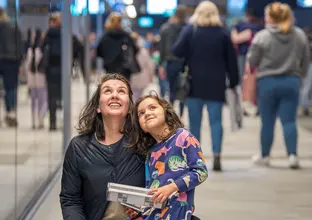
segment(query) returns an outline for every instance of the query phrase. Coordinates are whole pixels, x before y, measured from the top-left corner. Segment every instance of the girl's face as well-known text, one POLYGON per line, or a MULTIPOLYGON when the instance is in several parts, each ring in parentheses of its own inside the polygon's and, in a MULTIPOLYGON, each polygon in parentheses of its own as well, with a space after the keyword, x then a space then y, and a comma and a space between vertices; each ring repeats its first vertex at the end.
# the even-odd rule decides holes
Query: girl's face
POLYGON ((110 116, 115 116, 126 117, 127 113, 128 113, 130 100, 129 99, 129 92, 126 84, 123 82, 119 80, 108 80, 102 84, 100 92, 99 109, 98 107, 97 112, 102 114, 103 117, 110 116))
POLYGON ((162 132, 165 127, 166 127, 165 116, 165 112, 163 108, 158 102, 156 99, 150 98, 145 98, 138 106, 138 114, 139 122, 140 126, 143 131, 151 134, 153 133, 157 133, 162 132))

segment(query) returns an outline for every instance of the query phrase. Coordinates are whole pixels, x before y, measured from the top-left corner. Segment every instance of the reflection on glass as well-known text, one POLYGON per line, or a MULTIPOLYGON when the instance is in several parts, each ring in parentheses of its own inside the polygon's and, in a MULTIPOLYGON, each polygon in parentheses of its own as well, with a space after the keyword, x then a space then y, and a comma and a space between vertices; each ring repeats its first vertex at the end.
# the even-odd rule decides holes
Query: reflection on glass
MULTIPOLYGON (((51 82, 51 71, 43 70, 39 66, 43 59, 44 52, 42 48, 48 36, 56 37, 47 30, 53 28, 58 29, 55 25, 57 19, 55 14, 51 15, 45 10, 27 10, 19 11, 18 1, 6 5, 0 0, 0 6, 7 6, 0 9, 0 138, 0 189, 0 220, 15 220, 20 216, 41 186, 51 177, 61 163, 63 154, 62 139, 62 99, 60 95, 61 82, 52 81, 59 77, 54 75, 51 82)), ((57 38, 62 38, 59 31, 57 38)), ((21 1, 21 7, 26 8, 21 1)), ((61 76, 61 71, 56 71, 61 76)))

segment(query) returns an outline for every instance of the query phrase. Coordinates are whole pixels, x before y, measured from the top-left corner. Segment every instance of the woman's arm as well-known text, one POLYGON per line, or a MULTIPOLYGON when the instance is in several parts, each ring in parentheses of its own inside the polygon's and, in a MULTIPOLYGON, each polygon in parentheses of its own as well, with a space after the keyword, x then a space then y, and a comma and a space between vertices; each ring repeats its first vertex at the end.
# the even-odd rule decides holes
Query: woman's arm
POLYGON ((252 36, 252 31, 249 29, 247 29, 241 32, 237 32, 237 31, 235 28, 233 31, 232 29, 231 35, 231 39, 233 44, 239 44, 246 43, 251 40, 252 36))
POLYGON ((83 208, 83 201, 81 189, 82 185, 82 182, 79 174, 79 170, 77 160, 77 154, 75 150, 75 145, 74 140, 72 140, 66 152, 64 161, 63 166, 63 170, 61 186, 60 200, 62 212, 64 220, 86 220, 85 214, 83 208))
POLYGON ((224 36, 223 43, 224 49, 223 54, 226 65, 226 70, 227 74, 230 84, 230 88, 235 88, 239 83, 239 72, 238 67, 237 56, 236 51, 234 47, 228 32, 226 32, 224 36))
POLYGON ((262 44, 261 36, 258 34, 256 34, 252 42, 247 54, 246 58, 246 62, 248 62, 251 68, 257 68, 260 63, 261 59, 263 55, 262 44))
POLYGON ((180 33, 178 38, 174 44, 172 48, 172 51, 174 55, 178 57, 185 58, 189 55, 190 49, 190 45, 192 40, 193 40, 191 36, 190 35, 196 30, 192 30, 194 29, 193 26, 187 25, 189 26, 184 27, 180 33))

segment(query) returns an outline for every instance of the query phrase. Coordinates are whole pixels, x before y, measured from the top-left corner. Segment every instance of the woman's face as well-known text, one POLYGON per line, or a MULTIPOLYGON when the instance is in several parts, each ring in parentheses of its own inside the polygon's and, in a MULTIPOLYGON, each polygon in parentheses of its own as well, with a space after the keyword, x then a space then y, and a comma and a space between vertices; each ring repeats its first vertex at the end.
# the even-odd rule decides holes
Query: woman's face
POLYGON ((158 102, 158 101, 152 98, 145 98, 138 106, 138 114, 139 122, 140 126, 144 132, 153 133, 163 130, 163 129, 166 125, 165 118, 165 113, 163 108, 158 102))
POLYGON ((99 107, 97 110, 97 112, 102 114, 103 118, 113 116, 126 117, 127 114, 129 110, 129 92, 126 84, 123 82, 119 80, 108 80, 101 85, 99 107))

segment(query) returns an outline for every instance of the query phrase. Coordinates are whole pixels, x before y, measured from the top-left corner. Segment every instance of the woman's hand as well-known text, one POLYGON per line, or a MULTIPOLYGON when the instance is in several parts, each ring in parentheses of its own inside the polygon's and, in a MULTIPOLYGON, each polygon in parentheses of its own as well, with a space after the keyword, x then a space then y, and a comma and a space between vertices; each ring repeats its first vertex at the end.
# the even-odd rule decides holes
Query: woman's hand
POLYGON ((157 204, 157 203, 161 203, 165 202, 168 197, 173 194, 173 193, 178 191, 178 188, 176 184, 174 183, 170 183, 172 184, 169 184, 159 188, 152 189, 147 193, 150 195, 154 195, 151 197, 151 201, 152 201, 157 204))

